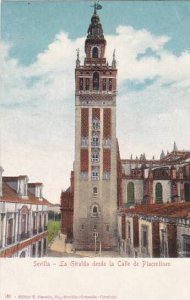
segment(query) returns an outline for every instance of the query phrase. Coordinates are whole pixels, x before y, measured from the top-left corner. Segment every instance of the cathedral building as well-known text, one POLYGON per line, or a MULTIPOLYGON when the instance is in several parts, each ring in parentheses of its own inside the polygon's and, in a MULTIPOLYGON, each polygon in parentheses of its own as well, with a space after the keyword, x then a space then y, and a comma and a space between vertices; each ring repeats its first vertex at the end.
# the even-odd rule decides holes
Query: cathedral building
MULTIPOLYGON (((165 155, 163 151, 159 160, 151 159, 146 159, 145 154, 141 154, 140 158, 120 159, 119 146, 116 136, 117 75, 115 51, 110 65, 105 56, 106 42, 99 16, 95 5, 94 13, 89 26, 85 43, 85 56, 84 63, 80 62, 79 51, 77 55, 75 74, 75 154, 74 169, 71 173, 71 183, 69 188, 61 194, 61 210, 62 214, 61 225, 61 232, 67 234, 68 239, 73 239, 73 245, 76 250, 83 249, 87 250, 94 249, 94 245, 98 244, 103 250, 122 248, 126 255, 126 220, 131 208, 135 209, 136 205, 143 208, 148 206, 152 209, 154 205, 166 205, 183 202, 190 202, 190 151, 178 151, 176 143, 172 152, 165 155)), ((139 233, 139 224, 136 218, 134 222, 136 228, 135 240, 137 244, 139 233)), ((142 255, 137 248, 136 252, 131 250, 132 255, 142 255)), ((186 205, 183 209, 188 209, 186 205)))

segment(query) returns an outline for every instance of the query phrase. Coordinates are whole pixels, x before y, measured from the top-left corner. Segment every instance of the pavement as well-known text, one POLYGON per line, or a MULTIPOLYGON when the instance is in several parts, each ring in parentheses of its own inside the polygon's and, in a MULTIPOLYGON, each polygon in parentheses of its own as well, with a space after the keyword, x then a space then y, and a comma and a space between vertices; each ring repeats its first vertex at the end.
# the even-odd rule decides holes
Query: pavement
POLYGON ((66 235, 62 234, 59 234, 61 235, 55 237, 55 238, 51 244, 48 249, 48 256, 51 257, 121 257, 119 253, 115 251, 102 251, 101 254, 98 250, 97 252, 96 255, 94 251, 73 251, 73 248, 72 243, 66 243, 66 235))

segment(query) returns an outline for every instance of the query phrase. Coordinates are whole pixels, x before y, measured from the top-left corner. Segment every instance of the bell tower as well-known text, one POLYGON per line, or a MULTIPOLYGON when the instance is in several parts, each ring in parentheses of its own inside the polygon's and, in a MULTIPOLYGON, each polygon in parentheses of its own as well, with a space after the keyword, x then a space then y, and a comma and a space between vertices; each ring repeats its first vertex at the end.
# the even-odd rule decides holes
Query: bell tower
POLYGON ((117 246, 117 172, 116 137, 116 96, 117 76, 116 61, 114 52, 111 66, 107 61, 105 55, 106 44, 101 23, 97 11, 99 3, 94 5, 94 12, 88 30, 85 42, 85 56, 84 63, 81 65, 78 49, 77 56, 75 74, 75 151, 74 174, 74 222, 73 226, 74 242, 75 249, 82 249, 89 250, 101 246, 102 249, 111 249, 117 246))

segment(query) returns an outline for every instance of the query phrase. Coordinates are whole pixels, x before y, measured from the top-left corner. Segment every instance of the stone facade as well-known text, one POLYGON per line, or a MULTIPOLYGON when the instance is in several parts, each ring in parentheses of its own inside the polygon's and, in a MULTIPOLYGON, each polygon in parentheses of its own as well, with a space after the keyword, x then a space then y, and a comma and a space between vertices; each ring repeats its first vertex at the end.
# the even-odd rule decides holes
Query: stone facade
POLYGON ((86 57, 83 65, 80 64, 79 56, 77 59, 75 73, 76 91, 75 104, 76 110, 75 141, 74 186, 74 206, 73 227, 74 249, 94 249, 96 243, 104 249, 109 249, 117 246, 117 237, 116 233, 117 229, 116 217, 117 207, 117 156, 116 133, 116 82, 117 70, 113 59, 112 65, 108 65, 105 55, 106 42, 103 35, 103 30, 98 30, 101 26, 99 16, 95 12, 91 19, 91 22, 85 44, 85 51, 86 57))

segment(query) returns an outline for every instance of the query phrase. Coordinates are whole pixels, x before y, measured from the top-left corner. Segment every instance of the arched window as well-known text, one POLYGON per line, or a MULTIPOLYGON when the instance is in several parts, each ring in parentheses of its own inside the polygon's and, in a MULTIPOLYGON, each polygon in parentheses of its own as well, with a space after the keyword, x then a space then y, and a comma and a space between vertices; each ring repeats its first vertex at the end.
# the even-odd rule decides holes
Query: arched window
POLYGON ((93 195, 96 196, 97 196, 98 192, 98 191, 97 187, 93 187, 93 195))
POLYGON ((81 92, 83 89, 83 78, 80 78, 79 83, 79 88, 81 92))
POLYGON ((88 91, 90 88, 90 79, 88 78, 86 78, 86 90, 88 91))
POLYGON ((93 205, 92 210, 91 209, 92 215, 90 216, 94 217, 98 217, 99 215, 99 210, 97 205, 93 205))
POLYGON ((106 87, 107 81, 106 83, 106 78, 103 78, 102 86, 102 90, 105 91, 106 91, 106 87))
POLYGON ((157 183, 155 189, 156 203, 162 203, 163 201, 163 193, 162 184, 161 183, 157 183))
POLYGON ((26 257, 26 255, 25 251, 22 251, 20 255, 20 257, 24 257, 22 258, 26 257))
POLYGON ((109 82, 109 91, 112 91, 112 79, 110 77, 109 82))
POLYGON ((127 202, 130 203, 134 203, 135 201, 135 195, 134 184, 133 182, 129 182, 127 188, 127 202))
POLYGON ((98 72, 94 72, 93 75, 93 90, 97 91, 98 89, 99 91, 99 73, 98 72))
POLYGON ((97 47, 94 47, 92 51, 92 57, 94 58, 98 58, 99 54, 99 51, 97 47))
POLYGON ((184 186, 185 201, 190 202, 190 184, 189 183, 185 183, 184 186))

